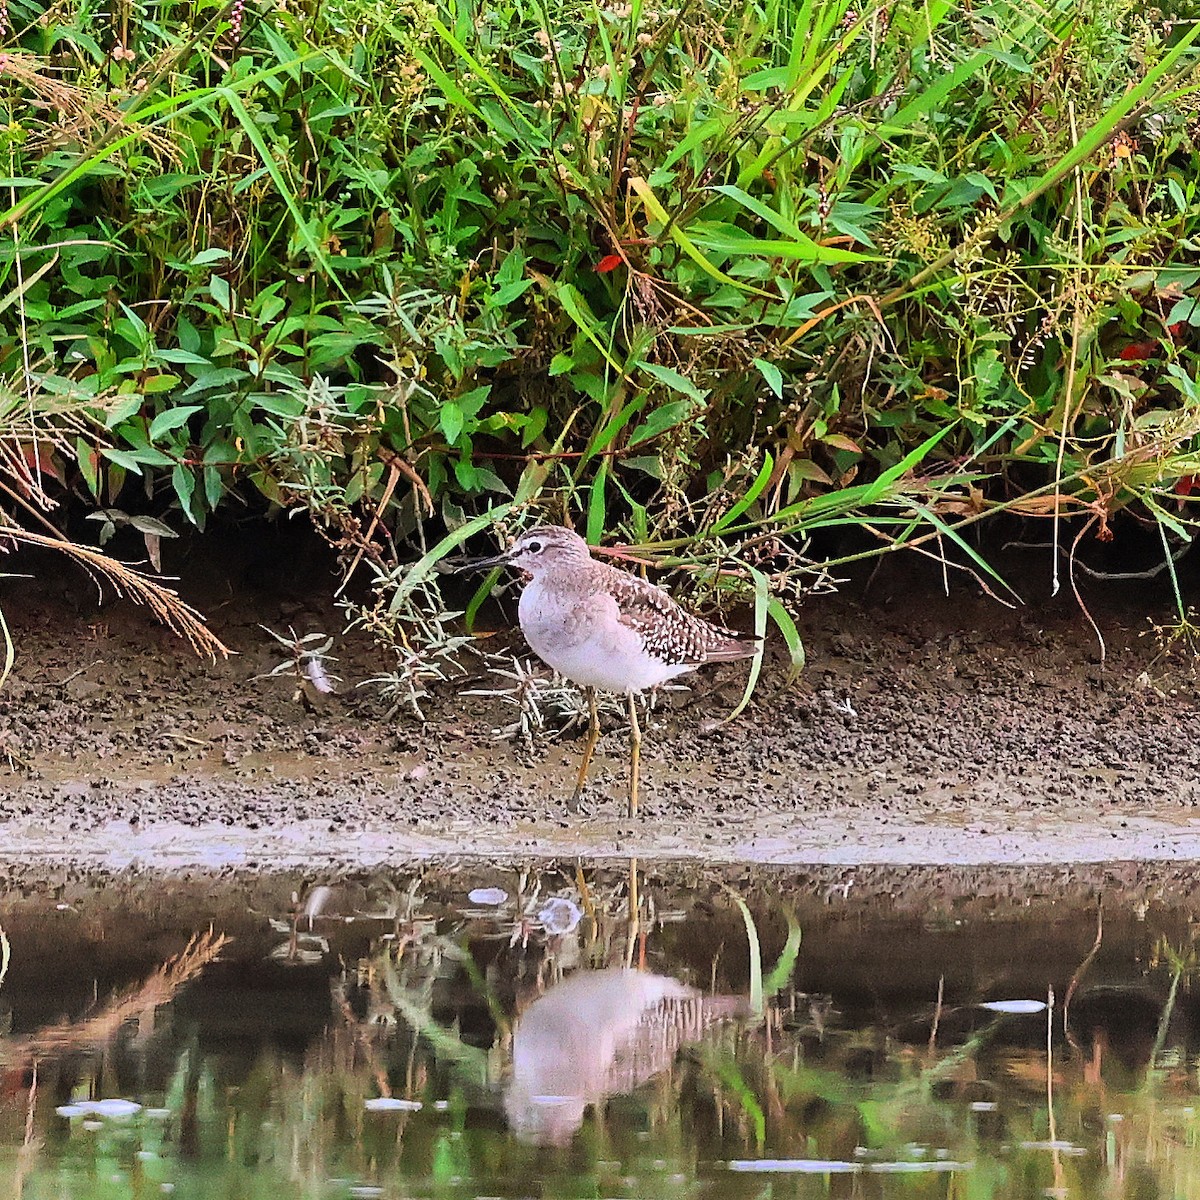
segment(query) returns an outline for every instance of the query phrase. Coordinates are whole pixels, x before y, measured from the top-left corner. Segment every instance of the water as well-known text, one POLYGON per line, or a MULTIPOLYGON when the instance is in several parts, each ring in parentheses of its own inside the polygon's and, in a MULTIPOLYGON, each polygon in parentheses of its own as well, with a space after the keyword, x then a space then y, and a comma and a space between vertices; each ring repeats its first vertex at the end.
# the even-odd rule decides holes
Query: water
POLYGON ((1196 917, 1186 875, 1162 888, 1131 871, 1105 880, 1029 874, 884 872, 692 874, 666 867, 633 873, 630 863, 586 868, 563 863, 535 868, 417 868, 353 880, 70 880, 9 890, 0 906, 8 963, 0 997, 8 1026, 0 1041, 0 1193, 34 1199, 155 1197, 731 1197, 1200 1197, 1196 1006, 1189 987, 1196 917))

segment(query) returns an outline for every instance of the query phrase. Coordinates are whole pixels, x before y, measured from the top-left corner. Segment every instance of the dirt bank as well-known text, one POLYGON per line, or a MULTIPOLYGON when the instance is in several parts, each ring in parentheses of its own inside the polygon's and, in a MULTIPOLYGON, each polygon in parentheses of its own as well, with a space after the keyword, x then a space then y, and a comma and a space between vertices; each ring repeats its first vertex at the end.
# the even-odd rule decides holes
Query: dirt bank
POLYGON ((1153 662, 1157 649, 1146 615, 1168 616, 1169 605, 1146 585, 1091 584, 1087 597, 1107 643, 1108 661, 1100 668, 1095 638, 1069 596, 1009 611, 957 576, 947 599, 934 578, 900 565, 807 603, 799 615, 810 662, 791 688, 777 659, 748 712, 715 730, 705 718, 731 710, 744 676, 736 667, 705 672, 653 719, 644 750, 644 818, 624 821, 625 740, 616 725, 604 735, 586 812, 572 819, 564 810, 580 743, 572 736, 528 750, 492 736, 513 712, 496 699, 461 695, 480 680, 443 687, 428 701, 428 723, 388 717, 375 689, 353 686, 379 672, 380 655, 362 638, 338 638, 342 692, 313 712, 295 700, 291 678, 260 678, 284 660, 279 645, 262 629, 338 632, 343 622, 327 601, 334 577, 319 552, 287 546, 281 554, 194 551, 180 559, 181 587, 238 655, 216 665, 198 661, 140 611, 119 603, 98 610, 88 581, 39 561, 36 580, 9 581, 0 596, 19 651, 14 675, 0 696, 0 775, 0 857, 118 865, 385 863, 418 854, 551 855, 583 853, 799 863, 1047 863, 1200 858, 1200 712, 1189 660, 1153 662))

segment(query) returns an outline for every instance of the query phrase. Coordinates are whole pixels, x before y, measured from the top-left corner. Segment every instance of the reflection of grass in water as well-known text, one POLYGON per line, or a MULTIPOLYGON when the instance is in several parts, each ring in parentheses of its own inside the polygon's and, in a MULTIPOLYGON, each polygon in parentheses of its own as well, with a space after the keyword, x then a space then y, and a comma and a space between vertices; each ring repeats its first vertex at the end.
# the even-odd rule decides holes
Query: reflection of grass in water
MULTIPOLYGON (((982 1018, 972 1032, 944 1020, 942 1040, 958 1027, 960 1041, 928 1048, 922 1035, 902 1044, 886 1019, 851 1029, 826 1016, 808 1021, 777 993, 795 974, 800 931, 789 928, 788 947, 771 970, 762 968, 763 1020, 719 1028, 632 1095, 603 1104, 567 1153, 539 1151, 510 1139, 485 1084, 487 1052, 434 1020, 433 980, 444 986, 450 962, 472 974, 453 943, 426 933, 399 962, 377 960, 371 983, 403 1019, 390 1027, 357 1019, 350 1007, 334 1006, 328 1031, 302 1059, 268 1050, 232 1087, 222 1058, 184 1047, 165 1099, 172 1116, 164 1126, 144 1118, 89 1134, 73 1125, 69 1136, 52 1115, 53 1073, 47 1068, 38 1118, 50 1144, 11 1193, 32 1200, 64 1195, 113 1200, 145 1196, 167 1181, 193 1197, 343 1197, 352 1183, 380 1186, 388 1198, 415 1195, 668 1196, 695 1190, 726 1198, 851 1194, 822 1177, 778 1182, 774 1193, 752 1178, 732 1180, 712 1160, 745 1156, 852 1159, 861 1145, 868 1160, 899 1160, 944 1151, 951 1159, 976 1163, 969 1176, 913 1176, 857 1184, 860 1195, 1031 1198, 1056 1181, 1076 1197, 1200 1196, 1200 1122, 1191 1110, 1198 1092, 1187 1054, 1172 1050, 1170 1021, 1196 962, 1189 950, 1158 950, 1169 990, 1162 1021, 1148 1030, 1157 1066, 1144 1086, 1118 1092, 1088 1054, 1055 1055, 1055 1106, 1059 1138, 1090 1147, 1082 1158, 1062 1153, 1057 1180, 1051 1172, 1043 1048, 1013 1048, 995 1035, 1024 1017, 982 1018), (419 1113, 367 1113, 364 1102, 379 1093, 381 1076, 395 1093, 426 1104, 419 1113), (998 1104, 997 1112, 973 1112, 969 1104, 983 1095, 998 1104)), ((72 1077, 98 1094, 113 1094, 112 1064, 96 1061, 94 1076, 72 1077)), ((0 1189, 14 1181, 12 1164, 0 1167, 0 1189)), ((475 971, 474 991, 492 973, 475 971)), ((736 939, 738 966, 746 962, 740 937, 736 939)))
POLYGON ((1160 1018, 1150 1058, 1150 1069, 1146 1078, 1146 1087, 1152 1087, 1156 1080, 1156 1074, 1171 1022, 1174 1015, 1180 984, 1194 977, 1200 964, 1200 958, 1194 942, 1187 947, 1173 948, 1165 936, 1159 939, 1155 949, 1155 960, 1167 963, 1171 978, 1168 994, 1160 1018))
POLYGON ((5 1039, 0 1046, 0 1064, 11 1066, 42 1061, 49 1057, 90 1047, 103 1047, 110 1043, 124 1025, 132 1021, 149 1021, 156 1011, 175 998, 183 987, 198 976, 205 967, 218 958, 229 939, 211 930, 193 937, 182 952, 166 961, 144 981, 120 993, 83 1020, 62 1022, 42 1029, 26 1037, 5 1039))
MULTIPOLYGON (((822 1042, 774 1029, 768 1041, 766 1026, 728 1034, 703 1050, 702 1062, 725 1117, 724 1129, 737 1129, 753 1140, 760 1156, 874 1163, 937 1156, 974 1164, 968 1187, 971 1196, 1037 1195, 1051 1183, 1052 1148, 1047 1144, 1049 1122, 1045 1099, 1045 1054, 996 1045, 996 1037, 1020 1018, 1000 1014, 957 1045, 933 1051, 896 1045, 884 1028, 828 1031, 822 1042), (1005 1080, 1025 1075, 1028 1063, 1029 1092, 1015 1091, 1005 1080), (982 1095, 995 1096, 978 1112, 970 1104, 982 1095)), ((1059 1098, 1060 1178, 1073 1195, 1097 1196, 1097 1178, 1104 1166, 1095 1153, 1073 1156, 1070 1145, 1090 1141, 1086 1081, 1078 1079, 1085 1064, 1078 1059, 1058 1064, 1071 1086, 1059 1098)), ((911 1181, 906 1186, 944 1196, 945 1183, 911 1181)))
MULTIPOLYGON (((358 1043, 358 1031, 339 1024, 309 1050, 302 1064, 268 1051, 235 1090, 213 1075, 214 1066, 191 1048, 180 1055, 166 1102, 173 1115, 166 1134, 148 1121, 93 1137, 71 1134, 66 1176, 82 1184, 60 1194, 127 1200, 148 1183, 173 1182, 194 1194, 271 1198, 346 1194, 329 1183, 335 1179, 384 1187, 388 1195, 429 1195, 461 1176, 473 1194, 514 1195, 512 1181, 544 1180, 540 1195, 672 1195, 668 1176, 704 1174, 706 1160, 748 1154, 851 1159, 860 1144, 876 1158, 911 1158, 913 1142, 976 1164, 966 1193, 949 1191, 943 1178, 889 1180, 884 1195, 1037 1196, 1049 1181, 1049 1152, 1020 1145, 1046 1137, 1046 1109, 1037 1100, 1038 1053, 997 1047, 983 1057, 952 1047, 931 1062, 924 1047, 900 1053, 883 1028, 829 1031, 818 1055, 799 1027, 783 1026, 779 1008, 770 1008, 762 1025, 727 1027, 631 1098, 614 1101, 584 1131, 570 1154, 545 1156, 512 1141, 497 1120, 482 1114, 483 1091, 454 1087, 451 1073, 436 1070, 432 1045, 396 1029, 375 1038, 392 1080, 411 1082, 410 1096, 427 1104, 421 1113, 367 1114, 363 1102, 377 1091, 374 1069, 358 1043), (973 1082, 1027 1061, 1030 1092, 1001 1088, 1003 1131, 988 1133, 967 1106, 973 1082), (861 1061, 865 1051, 877 1054, 873 1077, 865 1078, 861 1061), (450 1112, 435 1112, 431 1102, 450 1098, 450 1112), (140 1165, 134 1157, 139 1149, 156 1155, 140 1165)), ((1198 1121, 1182 1109, 1196 1088, 1180 1071, 1156 1094, 1105 1096, 1081 1078, 1076 1064, 1063 1063, 1059 1136, 1081 1142, 1104 1111, 1123 1111, 1126 1120, 1108 1129, 1108 1144, 1083 1158, 1064 1157, 1062 1180, 1076 1197, 1173 1194, 1146 1183, 1142 1161, 1180 1196, 1196 1195, 1198 1121)), ((766 1194, 741 1179, 713 1195, 735 1197, 766 1194)), ((822 1195, 819 1179, 775 1195, 822 1195)))
POLYGON ((765 1001, 780 992, 793 977, 801 943, 801 929, 793 911, 785 909, 788 931, 786 942, 774 967, 764 976, 762 965, 761 943, 754 917, 744 899, 730 887, 723 885, 724 889, 734 902, 742 916, 747 935, 748 951, 749 1002, 752 1013, 759 1017, 763 1015, 765 1001))
MULTIPOLYGON (((388 994, 398 1013, 412 1028, 429 1042, 436 1056, 449 1063, 471 1083, 482 1087, 489 1081, 488 1057, 483 1051, 466 1043, 456 1031, 444 1028, 434 1018, 426 1000, 401 985, 390 956, 384 955, 381 963, 388 994)), ((475 979, 480 978, 476 970, 475 979)))
POLYGON ((1190 987, 1200 966, 1194 932, 1190 944, 1173 946, 1164 935, 1157 940, 1150 967, 1165 967, 1170 980, 1140 1088, 1110 1099, 1100 1089, 1087 1106, 1094 1120, 1106 1119, 1104 1150, 1106 1162, 1112 1173, 1144 1194, 1153 1194, 1152 1185, 1157 1185, 1160 1194, 1187 1197, 1200 1195, 1200 1120, 1195 1055, 1196 1047, 1187 1041, 1191 1031, 1186 1016, 1177 1023, 1180 989, 1190 987), (1119 1112, 1121 1120, 1110 1122, 1108 1109, 1119 1112), (1173 1033, 1184 1042, 1170 1046, 1173 1033))

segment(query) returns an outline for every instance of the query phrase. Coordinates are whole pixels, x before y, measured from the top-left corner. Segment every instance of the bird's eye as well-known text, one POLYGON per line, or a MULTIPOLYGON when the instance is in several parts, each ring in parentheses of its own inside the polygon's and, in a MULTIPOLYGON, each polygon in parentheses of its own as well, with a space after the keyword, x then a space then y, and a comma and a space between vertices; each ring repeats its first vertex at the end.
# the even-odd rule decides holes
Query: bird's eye
POLYGON ((541 542, 537 541, 532 541, 527 544, 526 549, 530 552, 535 554, 541 552, 543 546, 541 542))

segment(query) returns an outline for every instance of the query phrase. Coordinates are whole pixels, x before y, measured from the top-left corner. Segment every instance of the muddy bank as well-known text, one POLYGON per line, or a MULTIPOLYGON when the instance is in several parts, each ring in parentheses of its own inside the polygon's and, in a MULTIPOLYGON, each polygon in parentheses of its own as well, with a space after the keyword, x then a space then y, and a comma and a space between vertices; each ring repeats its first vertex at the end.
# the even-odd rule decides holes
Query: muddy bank
POLYGON ((276 562, 196 555, 179 563, 183 590, 237 654, 228 662, 205 664, 128 604, 97 606, 89 582, 64 573, 7 583, 1 599, 18 648, 17 666, 0 699, 0 858, 119 866, 378 864, 435 854, 526 855, 588 854, 785 863, 1046 863, 1200 859, 1200 718, 1191 661, 1160 658, 1146 616, 1167 620, 1170 606, 1147 585, 1093 584, 1087 596, 1109 652, 1102 669, 1094 636, 1069 596, 1009 611, 956 577, 949 598, 939 594, 937 578, 899 564, 805 604, 799 615, 810 662, 790 687, 779 652, 749 710, 715 730, 707 718, 731 711, 744 679, 737 667, 703 672, 655 714, 644 748, 643 819, 624 821, 625 739, 616 722, 603 737, 585 813, 569 818, 564 810, 580 746, 574 734, 528 748, 493 736, 514 714, 500 699, 462 694, 498 681, 475 677, 440 687, 426 702, 427 723, 389 716, 376 688, 354 686, 380 672, 380 654, 361 637, 336 638, 341 691, 313 712, 294 698, 294 679, 267 676, 287 655, 262 628, 338 634, 344 621, 328 602, 333 574, 320 553, 290 551, 276 562))

